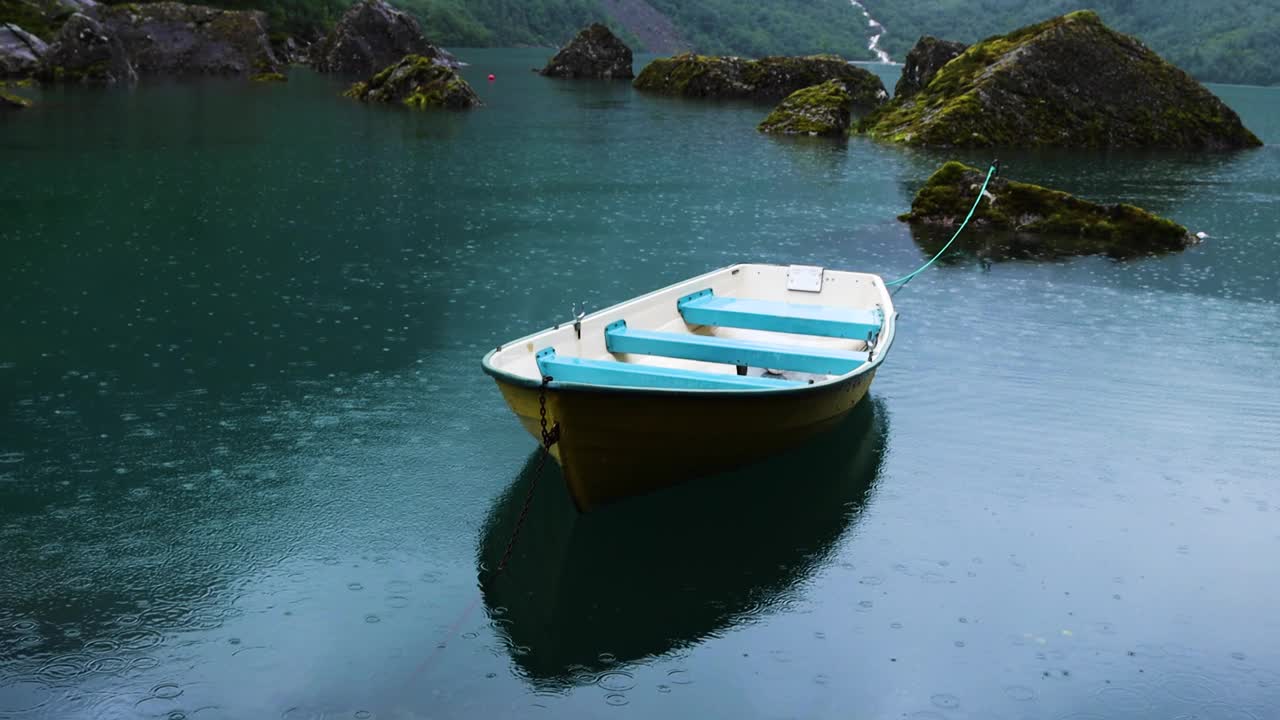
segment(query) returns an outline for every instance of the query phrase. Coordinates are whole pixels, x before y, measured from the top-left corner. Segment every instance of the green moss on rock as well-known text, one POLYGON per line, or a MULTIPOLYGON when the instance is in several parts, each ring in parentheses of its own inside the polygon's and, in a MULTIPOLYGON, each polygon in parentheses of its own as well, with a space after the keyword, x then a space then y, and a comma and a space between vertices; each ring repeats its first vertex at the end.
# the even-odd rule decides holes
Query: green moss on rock
POLYGON ((464 109, 480 106, 482 102, 471 87, 453 68, 443 65, 429 57, 417 55, 407 55, 398 62, 380 71, 367 81, 354 83, 343 95, 366 102, 397 103, 418 110, 431 108, 464 109))
POLYGON ((277 72, 268 72, 255 75, 250 78, 252 82, 260 83, 287 82, 288 78, 284 74, 277 72))
POLYGON ((851 120, 852 95, 841 81, 831 80, 822 84, 798 90, 783 100, 758 127, 759 132, 794 135, 843 136, 847 133, 851 120))
POLYGON ((0 89, 0 111, 23 109, 31 107, 32 101, 28 99, 0 89))
POLYGON ((1167 62, 1133 38, 1110 30, 1093 11, 1078 11, 979 42, 942 66, 920 92, 895 99, 861 120, 856 130, 884 141, 934 147, 983 147, 996 146, 1097 148, 1120 147, 1192 148, 1217 150, 1259 146, 1262 142, 1241 124, 1238 115, 1193 78, 1167 62))
MULTIPOLYGON (((975 211, 970 227, 1012 231, 1018 233, 1086 239, 1095 242, 1079 246, 1117 256, 1181 250, 1196 240, 1185 227, 1128 204, 1101 205, 1077 198, 1064 192, 996 177, 988 184, 987 195, 975 211)), ((915 196, 909 213, 899 218, 910 223, 952 227, 957 226, 969 211, 987 173, 951 160, 935 172, 915 196)))
POLYGON ((69 13, 57 3, 32 0, 0 0, 0 22, 13 24, 45 41, 51 41, 69 13))
POLYGON ((837 55, 819 55, 804 57, 789 57, 777 56, 751 60, 735 57, 719 57, 687 53, 673 57, 656 59, 644 68, 633 84, 639 90, 677 96, 696 98, 742 99, 776 102, 801 89, 835 79, 843 81, 855 104, 869 108, 882 104, 887 98, 887 92, 879 78, 867 70, 851 65, 837 55))

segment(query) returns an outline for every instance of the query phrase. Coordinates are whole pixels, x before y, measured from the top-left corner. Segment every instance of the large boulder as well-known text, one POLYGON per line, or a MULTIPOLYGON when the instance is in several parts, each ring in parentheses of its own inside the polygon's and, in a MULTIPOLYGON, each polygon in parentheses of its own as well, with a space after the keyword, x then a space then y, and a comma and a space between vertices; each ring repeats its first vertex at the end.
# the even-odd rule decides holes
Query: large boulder
POLYGON ((255 11, 233 11, 175 2, 100 6, 95 13, 106 28, 121 40, 137 73, 141 75, 161 75, 242 74, 279 72, 281 65, 273 52, 265 29, 266 19, 263 13, 255 11))
POLYGON ((794 135, 833 136, 846 136, 849 129, 854 108, 854 97, 844 82, 839 80, 830 80, 822 84, 798 90, 783 100, 758 127, 760 132, 794 135))
POLYGON ((895 100, 862 120, 859 130, 879 139, 919 146, 954 147, 986 147, 993 146, 1101 148, 1129 147, 1227 149, 1257 146, 1261 141, 1243 126, 1238 116, 1202 85, 1133 38, 1108 29, 1093 11, 1078 11, 975 44, 942 67, 921 92, 895 100))
POLYGON ((406 55, 414 55, 431 59, 438 64, 455 67, 459 64, 453 56, 428 42, 415 18, 394 8, 384 0, 360 0, 347 11, 312 55, 315 67, 318 71, 358 75, 370 75, 397 62, 406 55))
POLYGON ((0 77, 26 77, 34 74, 38 68, 40 60, 47 50, 47 44, 38 37, 11 23, 0 23, 0 77))
POLYGON ((138 75, 169 76, 211 74, 241 74, 278 72, 280 64, 272 52, 265 30, 265 17, 261 12, 224 10, 175 2, 158 2, 138 5, 98 6, 74 15, 60 29, 45 55, 39 74, 45 80, 84 82, 102 84, 135 80, 138 75))
POLYGON ((962 43, 938 39, 931 36, 922 36, 906 56, 901 77, 895 87, 894 99, 909 97, 921 91, 927 86, 942 67, 965 51, 969 47, 962 43))
POLYGON ((581 31, 568 45, 558 51, 539 73, 545 76, 572 78, 629 79, 634 77, 632 50, 618 38, 603 24, 594 23, 581 31))
POLYGON ((802 57, 768 57, 757 60, 728 57, 705 56, 688 53, 668 58, 656 59, 644 68, 633 84, 637 89, 683 97, 744 99, 775 102, 802 88, 813 86, 834 79, 842 80, 858 105, 875 106, 885 102, 887 93, 880 79, 869 71, 852 65, 839 56, 825 55, 802 57))
POLYGON ((121 41, 99 21, 84 14, 74 13, 61 27, 43 57, 38 73, 42 80, 56 82, 75 82, 100 85, 135 81, 137 76, 121 41))
POLYGON ((353 84, 344 95, 370 103, 399 104, 418 110, 434 108, 451 109, 469 109, 483 104, 469 84, 452 68, 440 64, 436 58, 414 55, 408 55, 396 63, 380 71, 369 80, 353 84))
MULTIPOLYGON (((1022 238, 1021 245, 1027 247, 1027 235, 1044 238, 1031 244, 1047 245, 1058 239, 1066 240, 1075 251, 1069 254, 1102 253, 1119 257, 1180 250, 1197 241, 1185 227, 1128 204, 1103 205, 1080 199, 1064 192, 994 176, 987 188, 987 194, 977 207, 970 224, 970 228, 1007 231, 1022 238)), ((898 218, 914 225, 929 225, 949 229, 958 226, 969 212, 986 175, 984 171, 952 161, 945 164, 930 177, 913 199, 911 211, 898 218)))

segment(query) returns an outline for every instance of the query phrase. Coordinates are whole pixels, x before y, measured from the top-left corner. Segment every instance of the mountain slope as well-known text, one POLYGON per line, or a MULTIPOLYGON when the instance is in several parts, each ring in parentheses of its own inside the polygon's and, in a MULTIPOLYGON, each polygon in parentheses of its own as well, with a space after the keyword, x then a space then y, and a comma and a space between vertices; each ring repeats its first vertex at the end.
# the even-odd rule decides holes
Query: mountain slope
POLYGON ((1110 27, 1137 37, 1162 56, 1201 80, 1268 85, 1280 83, 1280 0, 1080 0, 1044 0, 1034 3, 1014 0, 860 0, 870 13, 888 29, 881 43, 899 61, 922 34, 970 43, 1054 16, 1082 9, 1094 9, 1110 27))
POLYGON ((656 22, 662 41, 637 49, 669 53, 690 48, 709 54, 736 54, 757 57, 772 54, 808 54, 833 51, 851 59, 868 59, 866 21, 846 0, 778 0, 757 4, 733 0, 648 0, 644 3, 586 0, 399 0, 399 4, 419 14, 432 40, 449 47, 530 45, 557 46, 569 40, 583 25, 602 18, 632 38, 644 38, 656 22), (647 6, 644 12, 628 12, 623 9, 647 6))

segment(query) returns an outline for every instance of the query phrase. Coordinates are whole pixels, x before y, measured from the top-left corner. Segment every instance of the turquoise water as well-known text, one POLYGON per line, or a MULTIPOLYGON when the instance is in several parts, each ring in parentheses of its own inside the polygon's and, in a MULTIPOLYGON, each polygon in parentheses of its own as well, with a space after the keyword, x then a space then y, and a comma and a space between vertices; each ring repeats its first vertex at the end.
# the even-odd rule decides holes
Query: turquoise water
POLYGON ((509 575, 481 588, 530 484, 535 448, 477 365, 490 346, 567 317, 574 302, 597 308, 733 261, 798 262, 900 275, 924 261, 928 244, 894 219, 946 153, 762 137, 752 129, 768 108, 651 98, 620 84, 554 82, 529 73, 545 51, 463 51, 486 108, 469 114, 414 114, 347 102, 334 81, 299 70, 284 87, 225 81, 144 85, 132 91, 48 90, 35 110, 0 117, 0 629, 0 718, 611 717, 1272 718, 1280 704, 1279 550, 1280 324, 1280 89, 1213 87, 1270 146, 1234 154, 1001 152, 1005 176, 1150 208, 1210 237, 1184 254, 1119 262, 1099 257, 1000 261, 969 249, 917 279, 898 297, 900 335, 867 405, 832 437, 761 467, 575 517, 552 469, 541 481, 509 575))

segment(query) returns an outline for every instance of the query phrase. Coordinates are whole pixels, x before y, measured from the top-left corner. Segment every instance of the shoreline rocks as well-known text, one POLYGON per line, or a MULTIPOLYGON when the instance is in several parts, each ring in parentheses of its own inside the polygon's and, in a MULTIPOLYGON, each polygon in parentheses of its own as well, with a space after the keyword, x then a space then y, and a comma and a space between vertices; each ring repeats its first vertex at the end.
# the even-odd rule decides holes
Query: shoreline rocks
POLYGON ((311 54, 315 69, 321 72, 357 75, 370 75, 387 67, 410 55, 427 58, 442 66, 456 67, 460 64, 452 55, 427 41, 418 22, 414 17, 398 10, 383 0, 361 0, 346 11, 334 28, 311 54))
MULTIPOLYGON (((1050 238, 1023 245, 1049 245, 1054 238, 1074 239, 1083 251, 1074 254, 1102 253, 1118 257, 1182 250, 1198 241, 1185 227, 1129 204, 1097 204, 1057 190, 995 177, 988 186, 987 194, 974 213, 970 228, 1006 231, 1022 236, 1043 236, 1050 238)), ((929 225, 944 228, 956 228, 968 213, 987 173, 951 160, 933 174, 914 197, 910 212, 898 218, 914 225, 929 225)))
POLYGON ((48 45, 38 37, 11 23, 0 23, 0 78, 9 77, 26 77, 35 73, 38 69, 41 59, 47 51, 48 45))
POLYGON ((634 77, 632 50, 601 23, 594 23, 579 32, 573 40, 557 52, 539 72, 542 76, 567 78, 616 79, 630 79, 634 77))
POLYGON ((44 81, 107 84, 136 81, 138 76, 231 75, 277 73, 281 66, 272 52, 265 30, 265 15, 255 11, 231 11, 174 2, 157 2, 139 5, 95 6, 83 13, 74 13, 62 26, 44 54, 37 75, 44 81))
POLYGON ((483 104, 469 84, 452 68, 439 64, 436 58, 416 55, 409 55, 385 68, 368 80, 353 84, 343 95, 368 103, 399 104, 418 110, 435 108, 459 110, 477 107, 483 104))
POLYGON ((266 31, 266 15, 258 11, 233 11, 167 1, 133 5, 100 6, 95 13, 107 30, 120 39, 137 73, 143 76, 222 75, 279 72, 281 65, 272 50, 266 31))
POLYGON ((975 44, 940 68, 927 86, 913 95, 896 99, 862 120, 857 130, 880 140, 917 146, 960 147, 1172 148, 1222 150, 1259 146, 1261 141, 1242 125, 1238 115, 1189 75, 1168 63, 1133 38, 1109 29, 1093 11, 1078 11, 975 44))
POLYGON ((137 81, 137 75, 121 41, 96 19, 82 13, 75 13, 62 25, 43 58, 37 75, 43 82, 73 82, 96 85, 104 85, 137 81))
POLYGON ((880 79, 869 71, 852 65, 837 55, 819 55, 803 57, 787 57, 777 56, 751 60, 734 57, 707 56, 686 53, 669 58, 656 59, 643 69, 632 84, 639 90, 691 98, 740 99, 777 102, 800 89, 820 84, 829 80, 842 80, 854 98, 854 102, 874 106, 884 102, 888 95, 880 79))

